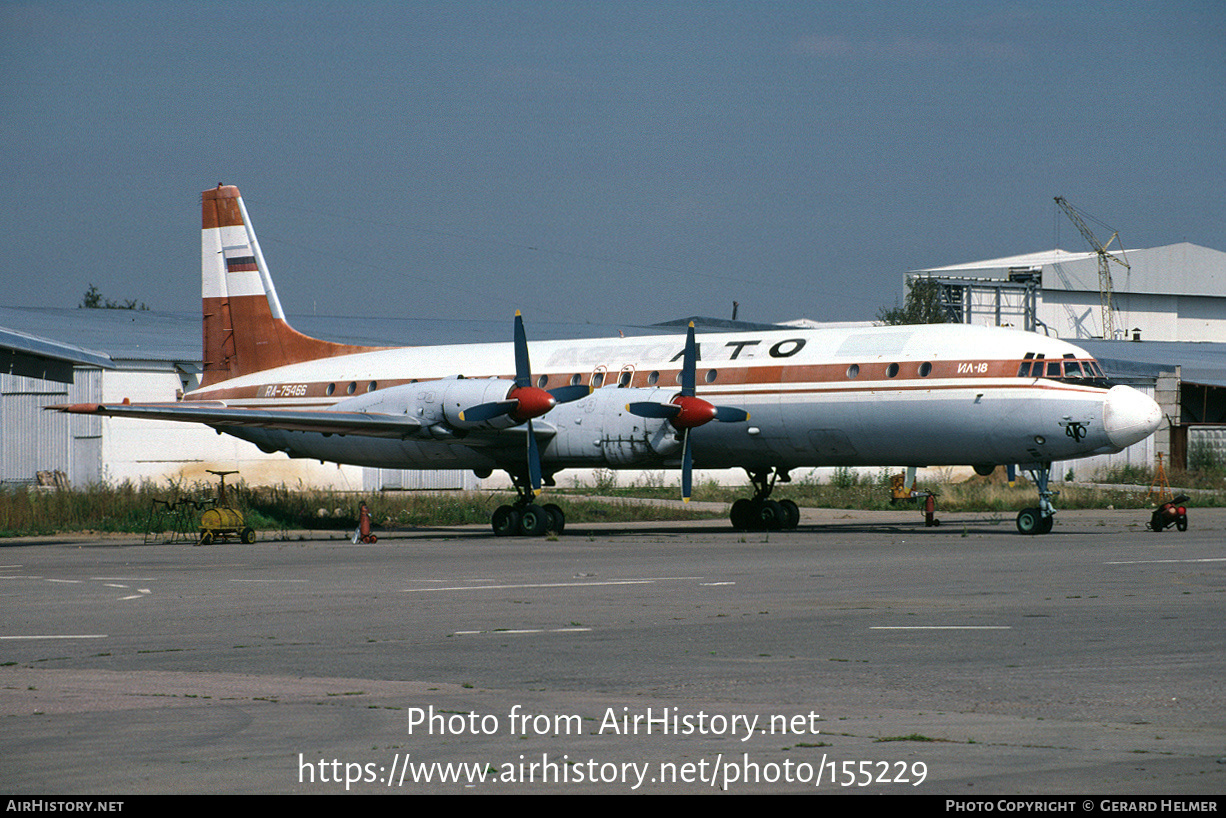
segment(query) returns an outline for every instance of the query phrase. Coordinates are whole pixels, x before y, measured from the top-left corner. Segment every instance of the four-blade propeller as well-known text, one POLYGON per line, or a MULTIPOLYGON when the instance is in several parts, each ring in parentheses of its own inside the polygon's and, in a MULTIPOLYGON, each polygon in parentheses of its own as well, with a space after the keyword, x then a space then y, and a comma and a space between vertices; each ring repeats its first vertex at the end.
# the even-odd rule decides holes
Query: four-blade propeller
POLYGON ((641 417, 666 419, 682 434, 682 497, 687 503, 690 499, 692 490, 692 466, 693 460, 690 430, 713 420, 720 422, 742 422, 748 420, 750 414, 736 407, 716 406, 696 396, 696 369, 697 353, 694 324, 690 321, 683 356, 680 393, 668 403, 638 402, 628 404, 626 408, 630 413, 641 417))
POLYGON ((515 378, 514 385, 503 400, 481 404, 465 409, 461 414, 462 419, 469 422, 479 422, 502 416, 508 416, 517 422, 527 424, 526 447, 529 483, 534 494, 539 494, 541 487, 541 469, 539 449, 532 427, 532 419, 544 415, 558 404, 578 400, 590 394, 590 387, 584 385, 560 387, 548 391, 532 384, 531 368, 522 314, 517 310, 515 315, 514 336, 515 378))

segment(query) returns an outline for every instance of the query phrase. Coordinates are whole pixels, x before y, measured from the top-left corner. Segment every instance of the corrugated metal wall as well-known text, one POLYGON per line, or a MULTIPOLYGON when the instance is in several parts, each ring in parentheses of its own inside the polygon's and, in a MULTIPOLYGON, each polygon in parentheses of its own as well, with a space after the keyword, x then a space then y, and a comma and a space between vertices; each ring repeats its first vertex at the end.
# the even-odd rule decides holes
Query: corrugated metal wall
POLYGON ((1188 425, 1187 430, 1187 456, 1189 468, 1202 467, 1214 464, 1218 467, 1226 466, 1226 426, 1202 425, 1188 425))
MULTIPOLYGON (((103 419, 97 416, 71 415, 66 416, 69 420, 69 432, 71 436, 71 471, 68 472, 72 486, 77 487, 103 481, 102 449, 103 419)), ((69 387, 70 403, 96 403, 102 400, 103 371, 96 369, 77 369, 74 373, 74 383, 69 387)), ((58 413, 43 412, 49 415, 58 413)))
POLYGON ((0 426, 3 430, 0 440, 0 482, 34 484, 39 470, 70 472, 70 441, 68 417, 42 411, 43 405, 68 401, 68 386, 60 383, 13 375, 0 375, 0 426))
POLYGON ((476 490, 480 485, 480 481, 473 472, 465 470, 401 470, 368 468, 364 470, 363 487, 365 491, 396 490, 476 490))
POLYGON ((39 471, 62 471, 75 486, 97 481, 101 475, 101 419, 92 417, 70 416, 42 410, 44 406, 59 403, 100 401, 102 371, 77 369, 72 386, 52 381, 0 373, 0 484, 34 484, 39 471))

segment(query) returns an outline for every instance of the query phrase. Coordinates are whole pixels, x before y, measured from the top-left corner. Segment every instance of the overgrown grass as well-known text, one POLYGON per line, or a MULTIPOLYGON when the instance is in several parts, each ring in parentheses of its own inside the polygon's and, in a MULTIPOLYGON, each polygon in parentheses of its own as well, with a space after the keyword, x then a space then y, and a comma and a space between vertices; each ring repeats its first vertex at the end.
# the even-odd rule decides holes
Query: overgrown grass
MULTIPOLYGON (((275 487, 249 487, 241 484, 227 487, 227 504, 242 513, 246 524, 261 532, 299 530, 352 532, 358 525, 358 501, 366 500, 376 531, 412 527, 488 524, 493 508, 511 499, 503 494, 484 492, 373 492, 368 494, 275 487)), ((216 485, 168 486, 126 483, 118 486, 96 485, 81 489, 61 490, 21 487, 0 489, 0 537, 87 531, 142 533, 149 529, 160 531, 168 527, 165 518, 159 526, 156 512, 166 509, 154 500, 179 504, 188 499, 205 507, 216 499, 216 485)), ((662 508, 629 502, 555 499, 566 511, 568 522, 611 522, 702 518, 719 515, 692 509, 662 508)), ((192 531, 197 527, 200 511, 192 510, 192 531)))
MULTIPOLYGON (((1202 451, 1198 457, 1190 453, 1188 459, 1189 469, 1176 471, 1168 470, 1168 483, 1174 487, 1218 491, 1226 491, 1226 467, 1219 463, 1211 450, 1206 454, 1202 451)), ((1096 482, 1140 485, 1149 486, 1154 478, 1154 469, 1134 466, 1122 466, 1105 470, 1095 477, 1096 482)))
MULTIPOLYGON (((849 469, 836 469, 829 482, 808 479, 776 484, 772 499, 790 498, 800 506, 843 509, 882 510, 905 507, 891 502, 888 470, 883 469, 872 475, 864 475, 849 469)), ((1013 511, 1036 505, 1037 497, 1035 486, 1024 478, 1018 479, 1012 487, 998 478, 973 477, 963 482, 918 482, 916 491, 935 493, 940 511, 1000 512, 1013 511)), ((1153 507, 1152 499, 1146 496, 1152 477, 1144 469, 1117 472, 1112 479, 1103 478, 1102 483, 1120 483, 1119 488, 1065 483, 1054 486, 1060 493, 1056 501, 1057 508, 1074 509, 1153 507)), ((578 485, 566 491, 581 493, 598 493, 609 496, 677 499, 680 495, 679 484, 666 485, 654 477, 639 484, 592 486, 578 485)), ((1201 473, 1181 472, 1170 476, 1171 486, 1204 489, 1210 493, 1197 493, 1191 504, 1202 506, 1226 506, 1226 483, 1201 473)), ((721 485, 707 482, 695 484, 692 499, 698 501, 729 503, 752 494, 752 486, 721 485)))
MULTIPOLYGON (((350 532, 358 526, 358 500, 367 501, 376 530, 488 523, 494 507, 511 501, 507 493, 475 492, 374 492, 367 494, 281 487, 249 487, 241 484, 227 488, 227 503, 242 512, 247 524, 262 532, 298 530, 350 532)), ((95 485, 80 489, 0 488, 0 537, 87 531, 143 533, 148 529, 155 500, 177 502, 186 499, 205 505, 216 498, 215 484, 163 485, 126 483, 118 486, 95 485)), ((616 473, 597 473, 595 485, 551 490, 543 502, 556 502, 564 508, 568 523, 657 521, 722 517, 726 512, 637 503, 630 498, 679 500, 680 490, 674 474, 652 473, 638 484, 619 486, 616 473), (575 495, 600 494, 600 501, 575 495)), ((805 507, 881 510, 910 507, 909 502, 897 506, 890 501, 889 474, 885 469, 867 477, 851 470, 837 470, 829 482, 807 479, 777 484, 772 498, 786 497, 805 507)), ((920 483, 916 490, 936 492, 941 512, 1013 512, 1036 504, 1035 487, 1022 479, 1013 487, 993 479, 976 477, 964 482, 920 483)), ((1062 509, 1117 508, 1145 508, 1154 505, 1145 492, 1153 477, 1145 470, 1131 469, 1103 476, 1102 482, 1121 482, 1119 488, 1062 483, 1056 505, 1062 509)), ((1171 474, 1171 486, 1210 490, 1193 496, 1191 506, 1226 506, 1226 476, 1216 468, 1208 471, 1171 474)), ((752 493, 752 488, 706 482, 695 485, 693 500, 729 504, 752 493)))
POLYGON ((144 488, 127 483, 120 486, 97 485, 77 490, 55 490, 20 487, 0 489, 0 537, 61 531, 93 530, 106 532, 127 531, 142 531, 149 515, 150 502, 144 488))

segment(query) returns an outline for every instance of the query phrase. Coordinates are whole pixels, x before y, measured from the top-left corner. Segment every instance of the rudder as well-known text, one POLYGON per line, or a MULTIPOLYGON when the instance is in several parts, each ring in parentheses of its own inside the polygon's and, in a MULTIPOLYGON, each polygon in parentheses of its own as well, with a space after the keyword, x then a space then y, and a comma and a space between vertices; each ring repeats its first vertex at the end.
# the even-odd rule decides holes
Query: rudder
POLYGON ((201 386, 207 386, 235 377, 298 362, 373 350, 377 348, 339 344, 308 337, 291 328, 286 320, 238 188, 220 185, 202 193, 202 266, 203 372, 201 386))

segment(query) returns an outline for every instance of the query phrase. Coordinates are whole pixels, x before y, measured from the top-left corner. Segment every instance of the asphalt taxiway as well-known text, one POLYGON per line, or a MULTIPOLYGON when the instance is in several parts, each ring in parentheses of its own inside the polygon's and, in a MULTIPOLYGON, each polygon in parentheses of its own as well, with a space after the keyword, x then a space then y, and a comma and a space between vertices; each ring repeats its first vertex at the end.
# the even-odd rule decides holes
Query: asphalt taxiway
POLYGON ((375 545, 353 545, 345 537, 261 541, 253 545, 145 545, 133 538, 53 538, 0 542, 0 790, 29 794, 441 792, 759 792, 1001 794, 1185 794, 1226 792, 1226 510, 1192 509, 1189 531, 1148 532, 1144 511, 1062 511, 1051 535, 1022 537, 1008 515, 948 514, 932 529, 914 512, 807 511, 796 532, 737 533, 724 522, 572 526, 558 539, 496 539, 482 527, 388 532, 375 545))

